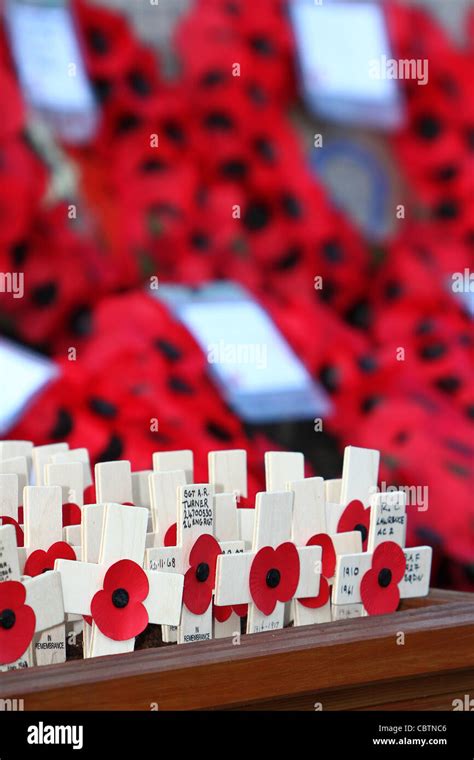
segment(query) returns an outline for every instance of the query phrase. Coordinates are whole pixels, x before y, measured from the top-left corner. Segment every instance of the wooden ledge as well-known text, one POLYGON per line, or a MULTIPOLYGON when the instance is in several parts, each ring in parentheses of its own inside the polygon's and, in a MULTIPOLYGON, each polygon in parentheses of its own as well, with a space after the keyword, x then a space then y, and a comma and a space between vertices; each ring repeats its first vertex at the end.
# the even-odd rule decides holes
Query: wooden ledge
POLYGON ((149 710, 154 703, 160 710, 215 709, 314 709, 318 702, 325 709, 452 709, 452 699, 474 691, 474 594, 433 590, 426 599, 407 600, 394 615, 360 618, 241 637, 241 643, 235 646, 230 639, 144 650, 128 654, 5 673, 0 676, 0 698, 23 698, 26 710, 149 710))

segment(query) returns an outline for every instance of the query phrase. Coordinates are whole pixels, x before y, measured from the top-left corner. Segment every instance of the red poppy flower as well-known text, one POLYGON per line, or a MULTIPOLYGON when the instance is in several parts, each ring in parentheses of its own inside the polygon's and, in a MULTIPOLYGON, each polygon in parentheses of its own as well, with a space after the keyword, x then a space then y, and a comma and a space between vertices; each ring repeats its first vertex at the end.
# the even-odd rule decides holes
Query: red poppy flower
POLYGON ((294 544, 286 541, 275 549, 267 546, 259 550, 252 563, 249 578, 249 585, 252 598, 258 609, 265 615, 270 615, 278 602, 286 602, 293 598, 299 581, 300 565, 298 553, 294 544))
POLYGON ((29 606, 25 605, 26 591, 22 583, 15 581, 0 582, 0 664, 4 665, 15 661, 21 657, 31 643, 35 631, 36 619, 33 609, 29 606))
POLYGON ((148 613, 142 602, 147 598, 149 591, 148 579, 143 569, 137 564, 130 560, 120 560, 114 564, 107 570, 103 583, 103 588, 95 594, 91 602, 91 613, 93 620, 104 635, 111 639, 118 641, 124 641, 134 638, 142 632, 148 624, 148 613))
POLYGON ((0 525, 14 525, 15 528, 17 545, 19 547, 24 547, 24 534, 22 529, 19 523, 15 519, 8 516, 0 516, 0 525))
POLYGON ((336 555, 333 543, 331 537, 326 534, 315 534, 307 541, 307 546, 321 546, 322 550, 322 568, 319 592, 317 596, 297 600, 304 606, 313 609, 322 607, 328 602, 330 595, 330 588, 328 580, 334 576, 336 563, 336 555))
POLYGON ((226 606, 219 606, 213 603, 213 616, 215 620, 221 623, 225 622, 231 617, 232 613, 236 613, 240 618, 244 618, 248 613, 248 605, 244 604, 240 605, 226 606))
POLYGON ((365 609, 369 615, 384 614, 396 611, 400 598, 400 593, 398 585, 405 573, 406 561, 404 553, 398 544, 387 540, 375 548, 372 558, 372 565, 370 570, 366 572, 361 581, 360 592, 362 601, 365 609))
POLYGON ((73 548, 65 542, 61 541, 53 544, 47 551, 38 550, 31 553, 26 561, 24 569, 24 574, 28 576, 35 577, 47 571, 53 570, 56 559, 76 560, 77 558, 73 548))
POLYGON ((337 528, 338 533, 350 532, 357 530, 361 532, 363 552, 367 550, 367 544, 370 522, 370 508, 365 508, 363 504, 360 500, 352 500, 346 507, 339 520, 337 528))
POLYGON ((168 528, 164 537, 164 546, 177 546, 177 523, 175 523, 168 528))
POLYGON ((132 58, 135 45, 132 34, 125 18, 119 14, 78 0, 74 6, 83 35, 83 49, 87 71, 92 77, 107 78, 116 76, 124 71, 132 58))
POLYGON ((81 525, 82 513, 80 507, 74 503, 65 503, 62 507, 62 521, 63 527, 74 525, 81 525))
POLYGON ((183 594, 183 602, 189 611, 197 615, 204 614, 211 603, 215 582, 216 564, 217 558, 222 552, 218 543, 214 537, 209 534, 204 534, 197 539, 191 550, 189 557, 190 567, 185 574, 183 594))

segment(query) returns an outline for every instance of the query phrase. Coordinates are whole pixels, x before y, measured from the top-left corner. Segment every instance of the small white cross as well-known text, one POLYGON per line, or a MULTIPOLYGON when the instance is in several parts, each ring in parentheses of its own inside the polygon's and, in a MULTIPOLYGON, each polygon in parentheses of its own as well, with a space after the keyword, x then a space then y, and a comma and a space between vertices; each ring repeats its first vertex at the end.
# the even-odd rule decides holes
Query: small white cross
POLYGON ((304 455, 300 452, 272 452, 270 451, 265 453, 265 466, 266 492, 280 492, 286 490, 289 482, 291 482, 304 479, 304 455))
POLYGON ((91 486, 93 482, 89 453, 86 448, 78 448, 54 453, 49 457, 52 464, 66 464, 70 462, 81 462, 83 466, 83 479, 84 489, 85 489, 91 486))
POLYGON ((252 551, 231 555, 221 555, 217 562, 216 591, 216 604, 223 606, 249 604, 247 633, 251 633, 282 628, 284 624, 285 603, 294 598, 305 598, 317 596, 319 592, 321 550, 320 546, 312 546, 297 548, 291 542, 291 534, 293 493, 289 491, 283 492, 265 492, 257 494, 254 538, 252 551), (285 570, 289 570, 285 564, 284 553, 290 545, 292 570, 297 569, 296 573, 291 573, 295 585, 290 595, 283 588, 287 586, 285 579, 285 570), (259 609, 255 600, 256 592, 253 583, 258 585, 258 604, 262 605, 261 595, 272 595, 270 606, 274 605, 273 610, 266 614, 259 609), (264 555, 270 566, 265 577, 260 577, 254 571, 256 567, 255 561, 260 562, 264 555), (282 592, 284 599, 278 598, 278 589, 282 583, 282 592), (270 567, 272 560, 281 567, 270 567))
POLYGON ((56 454, 67 452, 69 449, 68 443, 62 442, 61 443, 51 444, 34 447, 32 453, 34 480, 34 484, 38 486, 45 485, 44 474, 44 466, 52 461, 52 457, 56 454))
MULTIPOLYGON (((171 575, 159 572, 145 572, 142 568, 145 547, 148 518, 148 509, 124 506, 119 504, 106 504, 104 508, 104 523, 98 564, 57 560, 56 569, 60 572, 63 586, 64 605, 67 612, 84 615, 93 615, 100 602, 113 613, 106 618, 107 629, 111 635, 104 634, 99 628, 105 628, 103 620, 93 623, 90 639, 90 657, 129 652, 133 650, 138 629, 131 638, 123 638, 130 622, 135 626, 145 618, 151 623, 158 624, 177 625, 180 620, 182 595, 184 577, 180 574, 171 575), (139 603, 134 599, 135 588, 127 588, 131 564, 123 565, 122 560, 129 560, 133 565, 133 577, 140 575, 142 590, 139 603), (113 589, 108 584, 108 580, 118 576, 124 585, 113 589)), ((86 538, 85 545, 88 552, 89 548, 86 538)))
MULTIPOLYGON (((147 552, 147 566, 151 569, 155 569, 171 572, 183 572, 188 574, 186 583, 195 582, 198 588, 200 582, 207 585, 202 587, 208 589, 209 574, 213 574, 214 568, 209 566, 204 556, 202 562, 196 561, 196 565, 190 566, 190 556, 199 539, 205 536, 213 538, 214 524, 214 494, 212 485, 206 483, 202 484, 190 484, 178 486, 177 491, 178 495, 177 546, 151 548, 147 552)), ((211 639, 213 635, 213 616, 212 593, 209 593, 208 606, 199 613, 193 613, 184 602, 181 622, 177 634, 177 643, 187 643, 198 640, 211 639)), ((243 551, 242 541, 233 541, 217 543, 214 538, 216 549, 224 552, 243 551)), ((173 501, 171 492, 170 497, 170 505, 173 501)))
POLYGON ((125 460, 120 460, 116 461, 104 462, 95 465, 95 477, 96 503, 115 503, 127 505, 133 504, 131 469, 130 461, 125 460))
MULTIPOLYGON (((331 540, 332 545, 336 557, 340 554, 354 553, 362 551, 361 536, 358 531, 329 535, 327 529, 325 487, 325 481, 320 477, 313 477, 289 483, 288 488, 294 493, 293 520, 292 534, 294 543, 298 546, 305 546, 311 541, 319 539, 324 542, 326 537, 331 540)), ((294 622, 295 626, 327 622, 331 621, 331 601, 329 596, 327 602, 320 607, 312 608, 295 598, 293 606, 294 622)), ((326 578, 323 573, 324 563, 321 569, 321 590, 329 590, 328 586, 332 585, 334 575, 326 578)), ((324 561, 324 549, 322 555, 324 561)), ((327 550, 332 551, 329 546, 327 550)))
MULTIPOLYGON (((327 530, 331 535, 339 533, 338 526, 342 516, 348 506, 352 502, 361 502, 365 510, 369 507, 371 496, 375 494, 377 490, 378 471, 380 454, 377 450, 349 446, 344 449, 343 469, 339 504, 327 499, 327 530)), ((367 534, 362 525, 363 541, 367 538, 367 534)), ((338 487, 337 481, 331 490, 337 493, 338 487)))
POLYGON ((158 472, 182 470, 185 472, 186 480, 186 484, 192 484, 194 479, 194 459, 192 450, 177 450, 175 451, 157 452, 153 453, 152 459, 153 463, 153 470, 158 472))
POLYGON ((374 582, 370 595, 383 599, 384 590, 393 583, 390 554, 387 555, 387 567, 382 567, 383 563, 377 561, 377 568, 373 568, 374 553, 377 558, 385 547, 397 546, 403 551, 405 568, 402 577, 397 583, 400 599, 411 597, 420 597, 428 595, 429 587, 432 553, 431 547, 426 546, 404 549, 406 521, 406 494, 402 491, 374 494, 371 498, 371 517, 368 544, 371 550, 365 553, 350 553, 338 556, 334 581, 333 602, 334 606, 349 605, 356 611, 355 605, 360 605, 365 612, 372 614, 374 601, 364 601, 361 585, 364 576, 370 572, 374 582))
POLYGON ((227 493, 225 494, 234 493, 238 499, 247 497, 247 452, 244 450, 231 450, 215 451, 209 452, 208 457, 209 482, 214 485, 214 490, 216 494, 227 493))
POLYGON ((0 671, 30 667, 33 663, 33 646, 34 636, 55 629, 63 623, 65 618, 60 577, 58 572, 50 572, 20 582, 20 571, 14 526, 8 525, 0 528, 0 626, 10 633, 18 641, 22 641, 22 637, 26 635, 25 650, 17 652, 13 658, 10 650, 3 649, 5 642, 5 634, 0 639, 0 671), (17 606, 8 608, 9 587, 4 584, 10 581, 14 581, 25 590, 25 598, 23 603, 17 598, 17 606), (24 611, 23 604, 33 611, 24 611), (18 633, 14 629, 20 625, 18 633), (29 629, 31 636, 27 635, 29 629))
MULTIPOLYGON (((24 514, 25 548, 26 560, 23 571, 27 575, 32 575, 36 576, 45 571, 41 567, 52 569, 54 565, 54 557, 48 556, 57 550, 56 544, 61 544, 61 550, 62 556, 76 557, 80 556, 80 547, 69 547, 63 540, 62 515, 62 490, 60 486, 27 486, 24 490, 24 514)), ((37 664, 45 665, 65 661, 66 652, 65 647, 66 631, 65 626, 61 624, 53 630, 43 632, 36 641, 34 649, 37 664), (45 646, 49 643, 55 646, 45 646)))

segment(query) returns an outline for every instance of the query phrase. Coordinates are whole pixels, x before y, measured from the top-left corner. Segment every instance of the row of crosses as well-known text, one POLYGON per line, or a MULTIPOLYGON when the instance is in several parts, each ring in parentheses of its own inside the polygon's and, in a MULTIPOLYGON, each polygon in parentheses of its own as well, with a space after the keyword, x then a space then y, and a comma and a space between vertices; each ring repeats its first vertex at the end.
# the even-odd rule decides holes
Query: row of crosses
POLYGON ((246 633, 273 631, 293 622, 295 626, 325 623, 344 618, 395 612, 401 599, 428 594, 432 551, 428 546, 405 548, 407 511, 405 491, 377 492, 379 452, 347 446, 344 456, 342 479, 304 478, 304 456, 298 452, 266 452, 265 457, 266 491, 257 494, 254 508, 247 504, 247 467, 245 450, 210 452, 208 483, 194 483, 192 451, 156 452, 153 457, 153 469, 132 473, 129 461, 106 462, 95 465, 95 503, 83 504, 93 482, 87 449, 69 449, 66 443, 35 447, 27 441, 0 441, 0 669, 10 669, 65 661, 67 636, 82 632, 84 658, 132 652, 136 638, 150 624, 161 625, 163 642, 187 643, 239 635, 246 617, 246 633))

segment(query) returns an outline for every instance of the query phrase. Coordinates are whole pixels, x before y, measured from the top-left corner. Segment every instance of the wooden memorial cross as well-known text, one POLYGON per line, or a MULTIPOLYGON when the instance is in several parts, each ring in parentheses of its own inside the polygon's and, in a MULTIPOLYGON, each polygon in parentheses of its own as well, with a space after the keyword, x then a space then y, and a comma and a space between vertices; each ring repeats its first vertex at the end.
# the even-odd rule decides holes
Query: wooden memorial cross
POLYGON ((35 446, 32 451, 34 483, 37 486, 45 485, 45 465, 50 463, 54 455, 67 452, 69 448, 68 444, 64 442, 39 446, 35 446))
POLYGON ((20 504, 19 487, 19 479, 17 474, 13 473, 0 473, 0 525, 5 525, 9 524, 15 526, 16 538, 18 547, 24 547, 24 534, 19 522, 19 508, 20 504))
POLYGON ((347 446, 344 451, 343 469, 341 486, 340 503, 327 502, 327 527, 329 535, 357 530, 361 533, 363 550, 366 551, 369 530, 370 516, 370 500, 377 490, 378 470, 380 457, 380 453, 376 450, 347 446))
POLYGON ((37 577, 21 580, 14 526, 7 525, 0 528, 0 670, 4 671, 28 667, 33 664, 33 641, 35 636, 49 630, 53 630, 64 621, 64 610, 60 576, 57 572, 48 572, 37 577))
MULTIPOLYGON (((178 499, 178 488, 187 484, 185 470, 155 470, 149 476, 149 483, 153 537, 152 547, 176 547, 177 541, 178 499)), ((157 568, 156 559, 147 552, 147 566, 150 570, 159 569, 166 571, 183 572, 177 557, 172 551, 173 557, 167 557, 166 567, 157 568)), ((177 642, 177 627, 162 626, 162 638, 165 643, 177 642)), ((175 454, 178 452, 169 452, 175 454)))
POLYGON ((177 450, 175 451, 157 452, 153 453, 152 459, 153 463, 153 470, 158 472, 184 470, 187 484, 192 484, 194 479, 194 460, 192 450, 177 450))
POLYGON ((304 455, 300 452, 265 452, 265 465, 266 491, 271 492, 275 491, 280 492, 286 490, 289 482, 296 481, 304 479, 304 455))
POLYGON ((139 470, 131 473, 132 487, 132 501, 135 506, 146 507, 149 511, 149 528, 151 525, 151 498, 149 481, 149 477, 153 471, 151 470, 139 470))
MULTIPOLYGON (((245 541, 246 535, 244 525, 244 516, 252 516, 253 510, 237 508, 242 498, 247 498, 247 454, 245 450, 236 450, 209 451, 208 458, 209 481, 214 487, 214 535, 218 541, 224 553, 242 553, 245 549, 245 541)), ((240 632, 241 626, 240 620, 248 613, 246 605, 222 608, 214 603, 214 638, 226 638, 240 632)))
POLYGON ((0 474, 13 474, 17 476, 18 482, 18 523, 23 526, 23 494, 24 488, 29 484, 29 470, 28 461, 25 456, 20 455, 9 459, 0 460, 0 474))
POLYGON ((336 557, 341 554, 362 552, 361 533, 357 531, 329 535, 327 530, 325 488, 325 482, 320 476, 290 482, 287 487, 294 493, 292 538, 296 546, 313 545, 320 545, 322 550, 320 587, 318 596, 304 600, 294 600, 293 622, 297 626, 332 621, 330 587, 333 581, 336 564, 336 557))
MULTIPOLYGON (((148 623, 174 625, 179 624, 184 580, 182 575, 157 572, 146 572, 143 567, 148 517, 148 509, 110 503, 105 505, 102 537, 98 564, 57 560, 56 567, 61 574, 65 611, 92 617, 89 653, 91 657, 129 652, 134 649, 135 637, 144 631, 148 623)), ((86 538, 85 545, 88 552, 88 544, 86 538)))
POLYGON ((218 543, 213 535, 214 521, 214 494, 212 485, 206 483, 182 485, 178 487, 178 506, 177 545, 149 549, 147 553, 147 567, 172 573, 179 572, 185 573, 185 579, 183 595, 183 607, 181 621, 177 634, 177 643, 188 643, 194 641, 211 639, 213 635, 213 599, 216 559, 223 552, 239 551, 243 549, 243 542, 233 541, 218 543))
POLYGON ((319 594, 321 551, 321 546, 309 546, 298 548, 291 541, 293 495, 291 491, 257 493, 254 540, 252 551, 236 554, 219 556, 217 562, 216 589, 216 604, 221 606, 248 605, 247 633, 254 633, 284 627, 285 604, 295 598, 310 598, 319 594))
MULTIPOLYGON (((53 571, 55 560, 59 558, 74 560, 78 558, 78 547, 72 547, 63 540, 62 515, 62 490, 60 486, 27 486, 24 490, 24 523, 26 559, 23 571, 25 576, 37 577, 47 571, 53 571)), ((35 642, 36 663, 42 665, 65 661, 65 654, 66 630, 63 623, 54 629, 43 632, 35 642)))
POLYGON ((14 440, 6 440, 4 441, 0 441, 0 463, 6 460, 17 459, 23 456, 26 461, 26 482, 22 486, 20 493, 20 497, 22 494, 22 488, 28 484, 33 467, 32 451, 34 447, 32 441, 14 440))
POLYGON ((234 494, 237 501, 247 497, 247 451, 235 449, 231 450, 213 451, 208 453, 208 461, 209 481, 214 487, 215 494, 234 494))
MULTIPOLYGON (((100 560, 100 553, 104 521, 105 504, 84 505, 81 527, 82 557, 82 562, 98 564, 100 560)), ((92 633, 92 618, 89 616, 84 616, 83 635, 83 655, 85 659, 90 657, 90 652, 92 633)))
POLYGON ((52 486, 60 486, 62 493, 62 520, 65 540, 72 545, 80 546, 81 542, 80 526, 81 522, 84 493, 84 468, 81 462, 70 461, 63 463, 50 463, 45 465, 44 472, 45 485, 52 486))
POLYGON ((361 610, 359 614, 384 614, 396 611, 400 599, 427 596, 429 589, 432 549, 427 546, 404 549, 406 518, 406 495, 403 491, 373 494, 372 502, 370 529, 368 540, 371 551, 338 556, 334 584, 333 603, 336 607, 350 605, 356 614, 357 606, 361 610))
POLYGON ((133 501, 131 469, 130 461, 124 460, 118 460, 95 464, 95 477, 96 503, 113 503, 125 505, 133 505, 133 501))
POLYGON ((155 471, 150 474, 149 479, 152 525, 154 536, 154 547, 176 546, 177 540, 178 500, 178 488, 187 484, 185 470, 171 470, 169 471, 155 471))
POLYGON ((93 483, 92 473, 91 469, 89 453, 87 448, 76 448, 51 454, 50 459, 51 463, 56 464, 66 464, 72 462, 81 462, 83 466, 83 479, 84 489, 89 488, 93 483))

